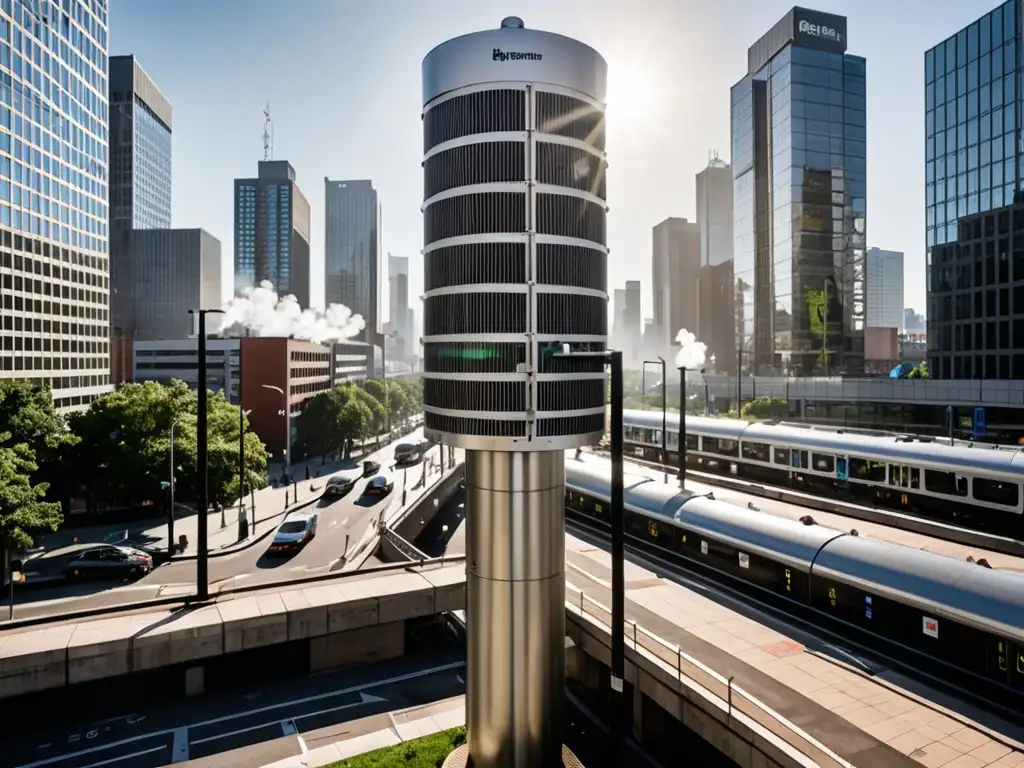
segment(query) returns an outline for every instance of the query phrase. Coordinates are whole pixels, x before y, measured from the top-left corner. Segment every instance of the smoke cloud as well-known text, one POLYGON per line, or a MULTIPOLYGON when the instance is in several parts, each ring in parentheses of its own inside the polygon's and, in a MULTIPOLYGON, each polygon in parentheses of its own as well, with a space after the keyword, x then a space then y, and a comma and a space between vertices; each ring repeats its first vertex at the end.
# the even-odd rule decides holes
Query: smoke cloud
POLYGON ((676 343, 680 345, 680 349, 676 356, 675 363, 677 368, 698 369, 705 365, 707 344, 698 342, 694 334, 685 329, 681 329, 676 336, 676 343))
POLYGON ((264 280, 257 287, 244 289, 241 296, 234 297, 224 306, 223 327, 227 335, 239 335, 247 330, 251 335, 266 337, 291 337, 320 343, 350 339, 359 334, 366 326, 362 315, 354 315, 347 306, 331 304, 325 311, 309 308, 303 310, 293 295, 279 296, 270 281, 264 280))

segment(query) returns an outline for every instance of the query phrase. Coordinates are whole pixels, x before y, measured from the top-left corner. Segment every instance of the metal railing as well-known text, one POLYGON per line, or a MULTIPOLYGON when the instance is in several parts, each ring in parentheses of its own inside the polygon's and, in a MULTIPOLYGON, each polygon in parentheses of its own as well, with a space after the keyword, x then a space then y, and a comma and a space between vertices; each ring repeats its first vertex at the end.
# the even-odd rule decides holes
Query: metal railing
MULTIPOLYGON (((674 673, 681 686, 685 679, 701 687, 724 702, 728 720, 740 716, 748 721, 747 726, 754 724, 776 736, 823 768, 856 768, 848 762, 793 723, 735 683, 733 677, 725 677, 697 659, 684 652, 679 646, 667 641, 635 622, 627 619, 625 632, 627 649, 632 649, 637 656, 644 654, 670 674, 674 673)), ((596 624, 610 634, 611 610, 582 591, 566 583, 566 606, 573 613, 596 624)))

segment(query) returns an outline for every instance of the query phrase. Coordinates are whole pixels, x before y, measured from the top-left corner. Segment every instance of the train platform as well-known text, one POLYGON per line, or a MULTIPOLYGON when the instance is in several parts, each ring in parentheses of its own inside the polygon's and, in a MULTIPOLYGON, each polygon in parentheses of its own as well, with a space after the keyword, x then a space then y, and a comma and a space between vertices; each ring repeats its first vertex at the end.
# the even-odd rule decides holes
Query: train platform
MULTIPOLYGON (((1024 765, 1024 731, 991 715, 976 710, 850 651, 822 642, 741 601, 698 582, 680 583, 635 563, 626 562, 626 617, 734 682, 854 766, 926 766, 930 768, 1013 768, 1024 765)), ((566 583, 601 604, 610 606, 610 555, 605 550, 568 534, 566 538, 566 583)))
MULTIPOLYGON (((713 493, 716 499, 742 507, 752 505, 757 511, 795 520, 809 514, 819 525, 846 531, 856 529, 860 535, 940 554, 963 561, 972 556, 975 561, 985 559, 992 568, 1024 573, 1024 558, 972 546, 841 515, 803 507, 797 504, 770 499, 705 482, 706 473, 694 473, 697 477, 687 476, 686 489, 697 494, 713 493)), ((628 457, 624 464, 628 487, 630 475, 648 477, 659 483, 664 481, 666 471, 648 465, 629 461, 628 457)), ((610 460, 603 455, 584 452, 579 460, 573 459, 573 452, 567 452, 567 465, 575 460, 589 464, 600 463, 610 473, 610 460)), ((669 482, 676 482, 674 469, 668 472, 669 482)))

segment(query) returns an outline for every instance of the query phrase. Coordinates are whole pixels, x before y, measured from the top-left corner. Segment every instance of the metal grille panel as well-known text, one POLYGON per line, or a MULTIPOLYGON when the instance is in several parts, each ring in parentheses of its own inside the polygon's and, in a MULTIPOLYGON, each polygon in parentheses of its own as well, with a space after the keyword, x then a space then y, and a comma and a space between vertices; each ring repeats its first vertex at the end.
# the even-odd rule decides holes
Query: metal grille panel
POLYGON ((524 411, 526 407, 526 382, 508 382, 425 379, 423 386, 424 401, 429 403, 433 406, 447 410, 509 412, 524 411))
MULTIPOLYGON (((428 410, 425 413, 424 422, 426 429, 453 435, 461 435, 487 437, 524 438, 527 433, 527 427, 526 420, 498 420, 474 417, 470 415, 458 417, 434 413, 428 410)), ((603 418, 601 430, 603 432, 603 418)))
POLYGON ((497 89, 467 94, 446 100, 431 108, 424 116, 424 154, 442 142, 478 134, 507 131, 521 131, 526 129, 526 92, 520 89, 497 89))
POLYGON ((607 331, 607 299, 585 295, 541 294, 537 298, 537 332, 543 334, 559 334, 567 336, 580 335, 605 335, 607 331))
POLYGON ((607 255, 604 251, 577 246, 550 244, 537 244, 537 282, 541 284, 565 286, 605 291, 607 284, 607 255))
POLYGON ((487 283, 496 284, 525 284, 527 277, 527 249, 525 243, 481 243, 443 247, 426 253, 424 267, 424 282, 426 291, 460 285, 487 283))
POLYGON ((463 293, 459 294, 446 294, 429 297, 424 300, 424 337, 457 334, 475 334, 479 335, 494 334, 527 333, 526 295, 522 293, 463 293))
POLYGON ((605 432, 605 415, 602 413, 593 415, 537 419, 536 434, 540 437, 552 437, 574 435, 585 435, 605 432))
POLYGON ((506 342, 449 342, 424 344, 424 370, 428 373, 462 373, 471 374, 504 373, 516 373, 519 365, 526 364, 526 344, 506 342))
POLYGON ((526 229, 526 195, 522 193, 478 193, 443 199, 432 203, 424 212, 424 240, 427 245, 448 238, 474 234, 521 233, 526 229))
POLYGON ((606 199, 605 169, 606 161, 592 153, 578 147, 539 141, 536 147, 537 179, 538 183, 561 186, 591 193, 602 199, 606 199))
POLYGON ((536 206, 537 233, 588 240, 606 246, 606 211, 605 207, 580 197, 551 194, 538 194, 536 206))
POLYGON ((537 131, 579 140, 603 152, 605 148, 605 118, 602 112, 587 102, 567 95, 542 92, 537 92, 537 131))
POLYGON ((477 184, 505 182, 525 182, 525 142, 490 142, 459 146, 430 156, 424 163, 424 197, 428 199, 439 193, 459 187, 477 184))

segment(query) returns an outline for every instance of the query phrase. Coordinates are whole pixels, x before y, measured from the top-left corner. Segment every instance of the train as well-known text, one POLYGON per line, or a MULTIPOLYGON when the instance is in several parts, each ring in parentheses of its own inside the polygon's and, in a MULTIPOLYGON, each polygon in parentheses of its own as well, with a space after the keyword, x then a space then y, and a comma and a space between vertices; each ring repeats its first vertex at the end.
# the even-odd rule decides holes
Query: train
MULTIPOLYGON (((935 438, 819 428, 809 426, 686 415, 686 460, 689 467, 809 492, 824 492, 833 497, 895 510, 1016 539, 1024 538, 1024 501, 1021 491, 1024 480, 1024 454, 1020 451, 987 444, 954 444, 935 438)), ((662 412, 626 410, 623 415, 623 443, 625 456, 660 462, 662 458, 662 412)), ((676 466, 679 461, 679 414, 666 414, 666 462, 676 466)))
MULTIPOLYGON (((876 647, 906 655, 941 679, 948 679, 936 667, 947 667, 1012 695, 1016 703, 1024 693, 1024 576, 819 525, 756 512, 703 495, 689 493, 646 476, 626 475, 623 511, 627 539, 673 563, 693 564, 754 589, 787 610, 808 613, 815 625, 829 619, 876 647)), ((610 463, 589 459, 566 462, 566 507, 568 520, 610 526, 610 463)))

